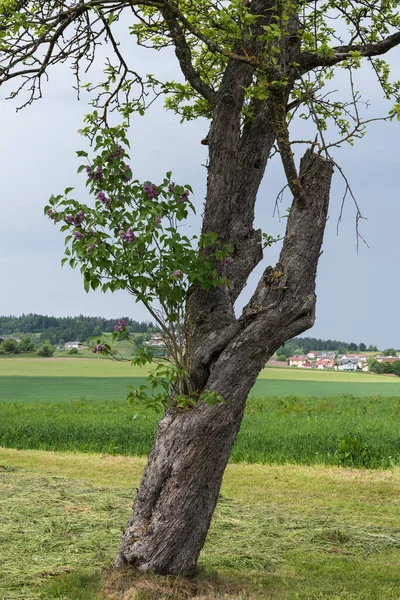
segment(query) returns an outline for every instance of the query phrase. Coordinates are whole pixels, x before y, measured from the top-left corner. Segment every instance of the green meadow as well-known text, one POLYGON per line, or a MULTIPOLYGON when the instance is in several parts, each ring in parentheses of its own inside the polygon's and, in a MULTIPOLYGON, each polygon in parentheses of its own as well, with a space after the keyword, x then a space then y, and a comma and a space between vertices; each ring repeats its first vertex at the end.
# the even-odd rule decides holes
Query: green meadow
POLYGON ((128 518, 132 501, 151 445, 159 414, 136 415, 125 399, 128 385, 143 384, 146 370, 102 359, 59 358, 55 359, 9 358, 0 360, 0 600, 346 600, 399 600, 400 504, 400 381, 395 378, 359 373, 325 372, 280 368, 264 368, 251 393, 242 426, 231 456, 207 541, 199 559, 199 574, 193 581, 109 571, 121 531, 128 518))
MULTIPOLYGON (((144 368, 133 366, 128 362, 119 362, 102 359, 57 358, 51 359, 24 358, 0 359, 0 401, 55 401, 78 400, 83 397, 90 400, 123 400, 126 396, 126 386, 131 385, 136 386, 144 383, 147 372, 144 368)), ((373 375, 366 373, 356 373, 313 371, 290 368, 266 368, 261 373, 251 393, 256 396, 325 396, 351 394, 355 396, 393 396, 400 393, 400 379, 392 377, 373 375)))

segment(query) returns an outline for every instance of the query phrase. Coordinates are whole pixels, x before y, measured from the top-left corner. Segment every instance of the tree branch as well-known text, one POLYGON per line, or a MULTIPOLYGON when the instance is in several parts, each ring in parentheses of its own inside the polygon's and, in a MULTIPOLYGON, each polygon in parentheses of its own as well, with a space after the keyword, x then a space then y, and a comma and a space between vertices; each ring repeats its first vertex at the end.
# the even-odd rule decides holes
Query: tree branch
POLYGON ((167 24, 173 39, 175 47, 175 53, 180 65, 182 72, 193 88, 212 105, 214 105, 216 100, 216 92, 203 81, 194 68, 192 62, 192 54, 189 45, 186 40, 185 35, 180 25, 178 20, 168 8, 163 8, 161 12, 167 24))
POLYGON ((333 66, 347 59, 351 58, 353 52, 358 52, 365 58, 383 55, 396 46, 400 45, 400 31, 373 44, 352 45, 338 46, 331 49, 332 53, 322 55, 317 53, 309 52, 302 52, 298 62, 300 66, 298 68, 299 76, 317 67, 328 67, 333 66))

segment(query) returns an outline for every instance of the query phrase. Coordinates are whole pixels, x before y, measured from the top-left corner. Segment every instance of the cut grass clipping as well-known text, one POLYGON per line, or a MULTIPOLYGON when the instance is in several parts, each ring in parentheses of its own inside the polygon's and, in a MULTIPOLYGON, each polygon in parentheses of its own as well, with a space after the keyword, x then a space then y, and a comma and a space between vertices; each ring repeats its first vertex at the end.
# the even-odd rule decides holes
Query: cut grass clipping
POLYGON ((281 600, 303 599, 398 600, 400 585, 398 565, 400 553, 400 470, 373 471, 318 467, 290 466, 228 465, 221 494, 208 538, 200 559, 201 576, 190 584, 175 578, 139 577, 124 572, 116 574, 107 571, 116 552, 120 532, 125 525, 144 460, 127 457, 51 453, 2 449, 0 453, 1 563, 0 598, 7 600, 155 600, 187 599, 262 600, 269 598, 281 600))

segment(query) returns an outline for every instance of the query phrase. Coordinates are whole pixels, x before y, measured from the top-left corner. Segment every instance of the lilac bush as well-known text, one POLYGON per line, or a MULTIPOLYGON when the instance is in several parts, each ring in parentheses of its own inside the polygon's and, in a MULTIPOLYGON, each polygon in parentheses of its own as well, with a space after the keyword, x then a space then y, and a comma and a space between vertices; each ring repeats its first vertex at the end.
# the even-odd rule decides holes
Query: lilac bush
MULTIPOLYGON (((67 233, 65 256, 62 263, 67 263, 73 268, 80 267, 86 291, 100 289, 104 291, 126 290, 146 307, 158 325, 171 358, 173 367, 164 381, 180 381, 185 380, 185 335, 183 320, 186 297, 196 283, 206 290, 226 282, 226 269, 232 261, 230 247, 221 245, 215 234, 189 237, 180 232, 180 227, 195 210, 191 200, 192 188, 187 184, 183 186, 171 181, 171 171, 160 182, 134 180, 127 150, 129 145, 126 137, 127 125, 120 126, 97 131, 95 153, 91 164, 81 165, 77 171, 86 173, 86 186, 95 204, 86 204, 70 197, 73 188, 67 188, 62 195, 52 196, 45 210, 49 218, 60 225, 61 231, 67 233)), ((120 320, 114 329, 113 337, 129 339, 130 335, 124 322, 120 320)), ((98 354, 112 354, 110 346, 98 339, 91 352, 98 354)), ((134 359, 140 363, 152 361, 151 351, 141 348, 134 359)), ((81 151, 77 155, 88 161, 88 153, 81 151)), ((182 384, 178 392, 186 387, 182 384)))

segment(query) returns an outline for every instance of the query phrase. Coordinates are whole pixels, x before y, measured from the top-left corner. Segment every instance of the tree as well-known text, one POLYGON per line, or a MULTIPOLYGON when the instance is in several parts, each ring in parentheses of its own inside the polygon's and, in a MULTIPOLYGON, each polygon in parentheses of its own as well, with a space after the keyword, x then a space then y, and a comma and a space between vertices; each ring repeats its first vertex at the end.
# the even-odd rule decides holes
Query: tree
POLYGON ((387 357, 391 356, 394 357, 398 354, 396 354, 396 350, 393 348, 388 348, 382 352, 382 355, 387 357))
MULTIPOLYGON (((89 86, 97 95, 83 132, 94 140, 96 156, 87 169, 89 190, 98 196, 95 210, 62 196, 53 198, 48 214, 70 231, 71 266, 80 264, 87 288, 127 289, 151 309, 155 291, 167 310, 161 315, 151 312, 171 349, 176 371, 155 374, 153 380, 172 390, 170 401, 160 422, 153 447, 115 563, 163 573, 193 574, 217 500, 222 478, 242 418, 248 394, 265 362, 285 341, 312 327, 315 317, 315 278, 328 211, 333 166, 345 179, 346 193, 352 195, 347 176, 331 155, 332 149, 360 137, 365 131, 361 100, 354 82, 357 70, 367 61, 372 65, 386 96, 395 100, 387 119, 400 116, 399 84, 390 80, 390 69, 381 56, 400 43, 398 2, 377 5, 366 0, 355 3, 331 0, 327 3, 290 0, 233 0, 223 5, 215 1, 127 0, 50 1, 45 3, 3 0, 2 4, 0 83, 17 81, 13 96, 29 91, 21 105, 27 105, 42 94, 41 81, 53 64, 70 60, 80 86, 80 64, 91 60, 101 39, 106 38, 116 59, 107 61, 103 83, 89 86), (176 233, 176 221, 188 211, 188 187, 173 188, 168 176, 160 185, 129 183, 133 197, 122 194, 124 179, 132 177, 126 149, 126 121, 132 111, 143 112, 160 93, 166 96, 166 107, 188 120, 200 117, 208 119, 211 128, 203 142, 209 149, 207 191, 202 228, 197 249, 176 233), (265 269, 252 298, 237 319, 233 307, 255 266, 263 259, 263 249, 276 240, 254 228, 256 196, 271 154, 279 153, 293 199, 278 263, 265 269), (115 36, 115 21, 127 22, 133 13, 129 29, 138 44, 158 49, 172 46, 185 81, 158 81, 153 75, 141 76, 133 71, 115 36), (139 262, 133 248, 153 249, 159 239, 167 252, 165 272, 154 262, 159 281, 146 271, 150 262, 139 262), (326 87, 337 66, 348 74, 349 88, 335 99, 326 87), (290 129, 298 117, 308 119, 309 134, 305 140, 291 140, 290 129), (125 124, 110 126, 110 110, 118 107, 125 124), (154 224, 156 219, 175 219, 164 235, 154 224), (135 232, 126 220, 129 206, 136 211, 135 232), (307 146, 299 165, 293 154, 300 144, 307 146), (164 204, 161 215, 152 212, 158 195, 164 204), (126 262, 115 265, 112 253, 116 248, 126 262), (121 189, 122 196, 106 195, 99 182, 113 192, 121 189), (118 206, 122 206, 120 234, 117 227, 118 206), (90 242, 89 222, 98 224, 90 242), (174 251, 179 260, 169 277, 174 251), (75 206, 73 214, 62 208, 75 206), (112 272, 116 279, 104 280, 112 272), (168 247, 168 233, 174 242, 168 247)), ((356 230, 361 215, 356 205, 356 230)))
POLYGON ((282 362, 287 363, 287 358, 286 356, 282 354, 278 354, 276 358, 278 362, 282 362))
POLYGON ((47 340, 42 343, 38 349, 37 353, 39 356, 46 357, 52 357, 55 351, 55 347, 47 340))
POLYGON ((19 348, 20 352, 30 352, 35 350, 35 345, 31 337, 29 336, 25 336, 27 337, 23 337, 19 343, 19 348))
POLYGON ((16 354, 19 352, 18 343, 17 341, 11 338, 8 338, 2 342, 1 346, 4 353, 12 354, 16 354))
POLYGON ((366 345, 364 343, 360 343, 358 347, 358 350, 361 352, 365 352, 367 349, 366 345))

